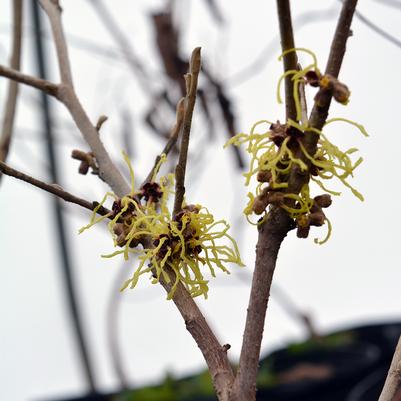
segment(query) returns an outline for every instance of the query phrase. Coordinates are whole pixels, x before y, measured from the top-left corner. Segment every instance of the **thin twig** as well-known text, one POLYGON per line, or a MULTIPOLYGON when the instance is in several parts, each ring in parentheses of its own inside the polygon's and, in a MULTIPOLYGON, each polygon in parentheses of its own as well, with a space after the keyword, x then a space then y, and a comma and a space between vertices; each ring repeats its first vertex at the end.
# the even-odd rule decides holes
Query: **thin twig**
MULTIPOLYGON (((291 14, 290 1, 288 0, 277 0, 277 7, 281 41, 282 52, 295 48, 294 36, 293 34, 291 14)), ((291 119, 295 122, 297 115, 293 91, 293 83, 291 75, 285 77, 285 96, 286 120, 291 119)), ((283 62, 284 72, 297 69, 297 56, 295 52, 288 52, 283 58, 283 62)))
MULTIPOLYGON (((11 79, 8 84, 8 90, 1 132, 0 147, 0 161, 6 161, 12 137, 17 102, 18 90, 18 83, 11 79)), ((23 4, 22 0, 15 0, 13 3, 13 24, 12 49, 10 63, 10 67, 16 70, 20 70, 21 58, 22 30, 23 4)))
POLYGON ((107 30, 115 42, 133 74, 133 75, 138 81, 139 85, 146 95, 151 95, 154 99, 154 91, 151 85, 152 84, 152 80, 143 64, 140 62, 139 57, 135 53, 132 44, 132 37, 127 37, 119 25, 117 20, 114 19, 112 14, 103 1, 99 0, 89 0, 95 12, 96 12, 104 26, 107 30))
MULTIPOLYGON (((17 170, 0 161, 0 171, 4 174, 10 176, 28 183, 43 190, 59 197, 67 202, 73 203, 78 205, 91 211, 93 211, 97 204, 96 202, 90 202, 76 196, 66 191, 56 184, 49 184, 32 177, 17 170)), ((96 211, 99 215, 103 216, 111 213, 111 211, 106 208, 102 206, 96 211)))
POLYGON ((58 94, 59 85, 53 83, 49 81, 45 80, 32 76, 24 74, 15 69, 0 65, 0 76, 5 77, 17 82, 22 83, 40 90, 48 94, 57 98, 58 94))
POLYGON ((185 98, 185 110, 184 119, 182 127, 182 137, 179 158, 175 171, 175 177, 176 181, 175 188, 175 196, 173 213, 173 217, 182 209, 182 205, 185 193, 185 176, 189 143, 193 111, 195 105, 198 77, 201 66, 201 48, 198 47, 193 50, 190 63, 190 71, 185 76, 187 88, 187 94, 185 98))
POLYGON ((164 148, 160 154, 156 158, 153 166, 147 177, 144 181, 141 186, 142 186, 149 182, 152 178, 155 172, 157 166, 160 161, 162 155, 164 154, 167 156, 174 147, 178 139, 180 131, 181 131, 183 123, 185 111, 184 104, 184 98, 181 98, 177 104, 176 117, 176 122, 170 133, 170 137, 164 148))
MULTIPOLYGON (((346 48, 347 39, 349 38, 351 24, 358 0, 344 0, 341 12, 334 35, 331 46, 328 61, 326 67, 325 73, 337 78, 339 74, 346 48)), ((327 118, 332 96, 330 91, 325 91, 321 89, 321 96, 319 96, 319 103, 315 102, 309 118, 308 126, 316 129, 321 130, 327 118)), ((289 192, 298 193, 309 178, 295 166, 290 173, 288 189, 289 192)), ((318 139, 318 135, 312 131, 306 130, 303 140, 303 144, 309 154, 315 154, 318 139)), ((308 165, 311 163, 301 151, 296 155, 308 165)))
POLYGON ((393 357, 383 389, 380 396, 379 401, 396 401, 401 399, 401 337, 400 337, 394 353, 393 357))
MULTIPOLYGON (((389 33, 373 22, 365 16, 360 12, 359 11, 355 11, 355 17, 358 19, 369 28, 375 32, 377 34, 386 40, 392 43, 399 48, 401 48, 401 40, 389 33)), ((393 7, 397 7, 401 10, 401 3, 395 2, 387 2, 387 5, 392 5, 393 7)), ((385 4, 385 1, 381 0, 379 1, 383 4, 385 4)))

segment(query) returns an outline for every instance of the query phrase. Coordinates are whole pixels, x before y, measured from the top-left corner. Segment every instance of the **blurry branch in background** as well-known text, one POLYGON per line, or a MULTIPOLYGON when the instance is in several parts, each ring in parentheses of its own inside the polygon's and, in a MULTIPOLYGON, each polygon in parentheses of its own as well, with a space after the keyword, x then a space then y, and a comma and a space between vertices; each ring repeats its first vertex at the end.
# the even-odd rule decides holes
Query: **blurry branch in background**
POLYGON ((401 10, 401 2, 398 0, 373 0, 381 4, 395 8, 396 8, 401 10))
MULTIPOLYGON (((160 54, 167 75, 180 89, 182 95, 184 95, 186 90, 182 77, 188 67, 188 63, 181 58, 179 54, 179 31, 174 27, 171 13, 165 12, 153 14, 153 22, 156 33, 156 44, 160 54)), ((208 105, 212 98, 220 112, 223 120, 226 126, 228 134, 230 138, 237 134, 236 121, 231 101, 225 90, 224 85, 215 78, 209 69, 203 66, 203 74, 207 81, 207 87, 203 90, 198 88, 198 95, 204 116, 208 122, 210 135, 213 136, 214 126, 212 117, 210 111, 213 105, 208 105), (213 93, 213 98, 209 95, 213 93)), ((232 147, 238 168, 243 169, 244 163, 240 149, 236 147, 232 147)))
MULTIPOLYGON (((239 85, 254 77, 258 74, 262 72, 265 67, 273 57, 276 52, 279 36, 277 36, 272 38, 255 59, 255 60, 237 72, 226 78, 223 82, 234 86, 239 85)), ((335 0, 330 8, 322 10, 317 10, 305 12, 294 18, 294 26, 296 27, 297 31, 311 23, 317 23, 335 18, 337 15, 337 3, 335 0)))
POLYGON ((127 153, 130 159, 133 159, 135 154, 135 146, 134 141, 135 133, 133 121, 131 114, 126 108, 121 111, 121 122, 122 124, 121 135, 123 143, 123 147, 127 153))
POLYGON ((401 398, 401 337, 400 337, 397 345, 385 383, 379 399, 378 401, 399 401, 401 398))
MULTIPOLYGON (((8 91, 5 106, 1 130, 0 145, 0 161, 6 161, 8 154, 14 128, 14 123, 16 111, 18 91, 18 82, 13 80, 9 80, 8 85, 8 91)), ((19 70, 21 62, 22 28, 23 6, 23 0, 15 0, 13 3, 13 16, 12 39, 12 46, 10 62, 10 67, 15 70, 19 70)), ((0 181, 2 176, 0 173, 0 181)))
POLYGON ((222 25, 220 24, 225 24, 225 20, 221 11, 216 1, 217 0, 205 0, 205 2, 211 14, 215 20, 217 24, 222 25))
MULTIPOLYGON (((386 40, 392 43, 399 48, 401 48, 401 40, 392 35, 381 28, 381 27, 374 23, 357 10, 354 15, 364 24, 379 35, 380 36, 386 40)), ((400 7, 401 9, 401 5, 400 3, 400 7)))
POLYGON ((129 381, 127 376, 123 358, 123 353, 119 346, 119 311, 120 299, 122 295, 120 291, 121 287, 121 283, 127 279, 126 262, 125 262, 120 265, 118 269, 112 285, 107 304, 106 315, 106 321, 107 341, 114 372, 120 384, 120 390, 127 390, 129 387, 129 381))
POLYGON ((152 82, 153 82, 146 69, 139 59, 138 55, 134 51, 132 45, 132 38, 128 39, 118 24, 112 16, 110 11, 102 0, 88 0, 93 7, 93 9, 115 42, 124 57, 126 62, 130 68, 135 78, 138 82, 145 95, 150 95, 153 97, 154 92, 152 82))
POLYGON ((295 303, 290 297, 287 292, 284 291, 282 287, 281 287, 276 284, 272 284, 271 291, 271 296, 277 303, 287 314, 301 325, 305 329, 307 333, 309 338, 315 339, 320 337, 318 332, 315 326, 311 315, 304 310, 299 307, 295 303))

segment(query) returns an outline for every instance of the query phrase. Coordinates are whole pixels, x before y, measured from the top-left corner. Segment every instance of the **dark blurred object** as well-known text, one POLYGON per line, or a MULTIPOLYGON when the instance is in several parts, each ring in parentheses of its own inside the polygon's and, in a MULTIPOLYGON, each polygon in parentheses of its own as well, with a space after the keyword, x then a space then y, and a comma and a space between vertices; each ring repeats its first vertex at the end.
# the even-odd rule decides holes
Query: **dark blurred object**
MULTIPOLYGON (((174 26, 171 12, 160 12, 152 15, 153 24, 155 29, 156 37, 156 45, 163 63, 166 75, 179 87, 181 96, 185 96, 186 90, 184 76, 188 69, 188 62, 179 55, 179 30, 174 26)), ((223 121, 226 127, 229 139, 239 132, 236 127, 236 118, 233 109, 233 103, 226 91, 223 84, 216 79, 204 63, 202 67, 203 74, 207 81, 204 88, 198 89, 197 95, 199 99, 203 114, 208 124, 209 138, 214 136, 215 125, 212 116, 211 110, 215 109, 219 110, 223 121)), ((158 107, 154 106, 147 113, 146 121, 151 128, 157 132, 163 131, 152 119, 158 107)), ((239 147, 230 147, 235 155, 235 160, 239 169, 243 169, 245 165, 239 147)), ((211 1, 208 5, 217 12, 217 8, 215 2, 211 1)))
MULTIPOLYGON (((398 339, 401 333, 401 322, 387 322, 387 323, 367 325, 335 332, 318 338, 295 344, 274 352, 261 359, 258 380, 257 401, 265 401, 377 401, 385 380, 398 339)), ((145 387, 111 395, 94 395, 82 398, 69 399, 65 401, 215 401, 214 392, 208 372, 202 373, 177 380, 167 377, 161 385, 145 387)))

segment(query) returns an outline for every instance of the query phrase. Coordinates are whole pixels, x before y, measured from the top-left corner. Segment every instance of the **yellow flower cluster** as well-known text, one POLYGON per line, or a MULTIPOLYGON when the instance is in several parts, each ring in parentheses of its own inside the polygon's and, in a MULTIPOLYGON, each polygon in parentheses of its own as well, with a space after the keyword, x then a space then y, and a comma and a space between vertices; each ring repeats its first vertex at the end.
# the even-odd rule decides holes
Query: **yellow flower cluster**
POLYGON ((173 217, 168 209, 168 199, 174 183, 174 176, 163 177, 156 183, 156 176, 161 164, 166 158, 162 158, 150 182, 144 185, 140 191, 135 191, 134 173, 128 157, 124 155, 125 159, 130 169, 132 192, 120 199, 112 193, 107 193, 100 204, 94 210, 90 223, 79 231, 81 232, 108 217, 112 220, 107 224, 114 241, 114 246, 122 248, 110 254, 101 256, 108 258, 123 254, 127 261, 131 253, 138 255, 139 265, 135 270, 131 278, 124 283, 122 290, 128 287, 134 288, 142 275, 149 272, 153 276, 152 283, 156 283, 162 280, 167 283, 171 283, 171 288, 167 298, 172 298, 179 282, 183 284, 193 297, 202 295, 207 299, 208 283, 201 269, 206 266, 215 278, 215 267, 229 274, 225 264, 234 263, 243 266, 235 240, 228 234, 229 226, 225 220, 216 221, 211 213, 205 208, 199 205, 186 205, 179 214, 173 217), (114 198, 113 210, 110 214, 97 218, 96 213, 98 208, 105 203, 108 197, 114 198))
MULTIPOLYGON (((340 193, 327 188, 324 182, 334 178, 338 179, 342 184, 349 188, 356 197, 363 201, 363 197, 348 181, 362 161, 362 157, 354 161, 350 157, 358 150, 354 148, 343 151, 333 144, 322 131, 308 126, 306 122, 302 124, 290 119, 284 124, 276 123, 266 120, 257 121, 252 127, 249 133, 241 133, 230 139, 225 146, 247 144, 247 151, 251 157, 249 169, 245 174, 245 184, 249 185, 252 177, 256 176, 258 183, 255 193, 248 193, 249 201, 244 211, 248 220, 252 213, 259 215, 263 213, 267 214, 268 205, 280 206, 295 220, 300 230, 299 236, 307 237, 309 230, 309 225, 322 225, 325 220, 331 233, 331 225, 321 209, 330 205, 331 200, 318 201, 310 196, 309 181, 301 190, 299 194, 288 193, 288 180, 290 171, 295 167, 303 172, 325 192, 331 195, 340 195, 340 193), (311 131, 318 135, 317 149, 314 155, 309 154, 302 141, 306 131, 311 131), (301 232, 306 226, 308 231, 301 232)), ((349 92, 348 88, 333 77, 328 76, 322 76, 317 66, 316 56, 311 51, 302 48, 289 50, 305 51, 313 57, 313 63, 300 71, 292 70, 283 74, 278 83, 278 100, 281 104, 280 91, 280 86, 283 79, 291 74, 294 85, 293 89, 298 121, 302 120, 302 112, 299 97, 299 85, 307 83, 330 91, 337 100, 344 104, 348 102, 349 92)), ((362 125, 344 118, 334 118, 327 121, 324 127, 334 122, 346 122, 356 127, 365 136, 369 136, 362 125)), ((327 239, 315 242, 324 243, 327 239)), ((288 51, 281 55, 280 59, 285 55, 288 51)), ((258 224, 265 219, 259 219, 258 224)))

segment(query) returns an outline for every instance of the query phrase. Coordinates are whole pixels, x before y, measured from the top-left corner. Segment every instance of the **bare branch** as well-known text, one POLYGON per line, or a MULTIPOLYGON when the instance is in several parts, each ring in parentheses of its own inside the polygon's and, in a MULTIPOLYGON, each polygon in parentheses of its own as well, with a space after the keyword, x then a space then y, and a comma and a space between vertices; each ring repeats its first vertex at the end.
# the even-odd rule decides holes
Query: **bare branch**
POLYGON ((70 64, 67 46, 61 20, 61 14, 62 10, 58 0, 39 0, 42 7, 45 11, 49 18, 50 22, 55 45, 56 47, 60 76, 62 83, 73 87, 73 83, 70 64))
MULTIPOLYGON (((331 46, 329 57, 327 64, 325 73, 337 78, 341 67, 346 48, 346 44, 350 34, 350 28, 352 20, 357 4, 357 0, 344 0, 341 12, 331 46)), ((332 97, 331 92, 320 89, 319 102, 315 102, 309 118, 308 126, 316 129, 321 130, 327 118, 332 97)), ((288 192, 298 193, 309 178, 309 177, 302 172, 296 167, 291 170, 289 181, 288 192)), ((309 154, 315 154, 318 139, 318 135, 315 132, 306 130, 303 144, 309 154)), ((301 151, 297 156, 308 165, 310 162, 301 151)))
POLYGON ((134 78, 138 80, 139 85, 146 95, 151 94, 154 98, 154 91, 152 87, 152 80, 143 64, 140 62, 139 58, 135 53, 132 44, 132 37, 128 38, 110 12, 104 1, 98 0, 89 0, 95 12, 96 12, 104 26, 107 30, 117 45, 128 65, 133 73, 134 78))
MULTIPOLYGON (((234 378, 233 372, 227 356, 227 347, 222 346, 217 339, 195 302, 181 282, 179 282, 173 297, 174 302, 185 322, 186 328, 190 333, 196 342, 201 351, 208 366, 219 401, 228 401, 231 388, 234 378)), ((166 283, 161 277, 160 282, 169 294, 175 281, 175 273, 169 271, 170 283, 166 283)))
POLYGON ((185 191, 185 176, 189 142, 192 119, 193 112, 195 104, 198 78, 201 66, 201 48, 199 46, 193 50, 190 63, 190 72, 185 76, 187 87, 187 94, 185 98, 185 112, 182 130, 182 136, 179 159, 178 163, 175 170, 175 174, 176 184, 175 189, 176 191, 174 204, 173 215, 174 216, 181 210, 185 191))
MULTIPOLYGON (((12 137, 15 115, 17 102, 18 88, 18 83, 11 79, 8 84, 8 92, 6 100, 5 110, 3 118, 3 122, 1 131, 0 148, 0 161, 6 161, 12 137)), ((13 24, 12 47, 10 65, 11 69, 20 70, 21 54, 22 32, 22 26, 23 4, 22 0, 15 0, 13 4, 13 24)))
MULTIPOLYGON (((293 34, 290 3, 289 0, 277 0, 277 7, 281 41, 282 52, 295 48, 294 38, 293 34)), ((297 115, 293 91, 293 83, 291 75, 285 76, 285 96, 286 116, 286 120, 291 119, 295 122, 297 115)), ((297 69, 297 56, 295 52, 290 52, 283 57, 283 62, 284 72, 297 69)))
MULTIPOLYGON (((62 189, 59 185, 55 184, 49 184, 32 177, 17 170, 0 161, 0 171, 4 174, 10 176, 28 183, 32 185, 48 192, 59 197, 67 202, 73 203, 78 205, 91 211, 97 206, 97 202, 90 202, 76 196, 62 189)), ((103 216, 112 212, 103 206, 98 209, 97 213, 103 216)))
MULTIPOLYGON (((375 32, 380 36, 391 43, 392 43, 399 48, 401 48, 401 40, 387 32, 378 25, 374 23, 366 17, 361 13, 357 11, 355 13, 355 17, 357 18, 364 24, 369 28, 375 32)), ((401 9, 401 3, 393 3, 394 6, 397 7, 401 9)), ((380 1, 384 3, 383 0, 380 1)))
POLYGON ((60 86, 49 81, 38 78, 28 75, 22 73, 14 69, 4 66, 0 65, 0 76, 5 77, 17 82, 22 83, 40 90, 48 94, 57 98, 58 90, 60 86))
POLYGON ((400 338, 395 351, 393 357, 391 364, 383 389, 379 398, 379 401, 396 401, 401 399, 401 336, 400 338))
MULTIPOLYGON (((331 46, 329 57, 326 68, 325 74, 329 74, 338 79, 338 77, 346 49, 346 44, 351 32, 350 30, 351 24, 358 0, 344 0, 341 12, 331 46)), ((320 130, 323 126, 325 121, 326 121, 332 97, 330 93, 326 93, 326 96, 319 100, 319 104, 314 105, 309 121, 309 126, 320 130)))
POLYGON ((256 258, 249 303, 238 370, 233 387, 233 393, 236 395, 235 400, 247 401, 254 400, 256 392, 256 380, 259 363, 260 351, 268 300, 270 295, 270 290, 277 257, 281 244, 291 227, 292 221, 288 215, 279 207, 269 212, 266 223, 259 226, 259 236, 256 248, 256 258))
POLYGON ((71 114, 77 126, 94 154, 99 167, 99 175, 112 189, 117 196, 122 197, 130 192, 130 187, 112 161, 101 140, 95 126, 92 124, 82 106, 73 89, 67 86, 65 86, 60 88, 59 97, 71 114))

